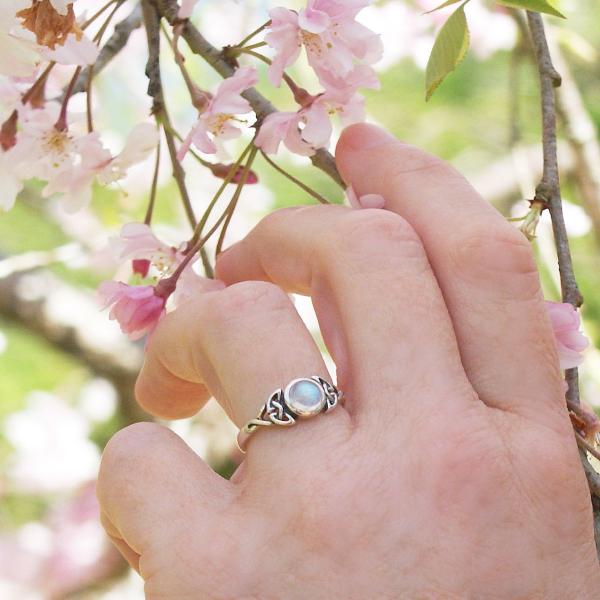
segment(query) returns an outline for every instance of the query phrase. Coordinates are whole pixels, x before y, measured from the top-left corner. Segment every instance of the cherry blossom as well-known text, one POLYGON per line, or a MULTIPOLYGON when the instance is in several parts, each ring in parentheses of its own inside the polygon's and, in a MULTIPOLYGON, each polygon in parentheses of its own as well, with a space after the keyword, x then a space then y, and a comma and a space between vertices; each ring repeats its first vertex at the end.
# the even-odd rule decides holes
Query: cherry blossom
POLYGON ((121 154, 115 157, 103 146, 99 133, 78 134, 69 129, 61 129, 56 126, 61 107, 49 102, 44 109, 28 111, 22 121, 22 127, 17 136, 17 142, 8 157, 6 152, 0 161, 0 168, 10 160, 13 174, 2 185, 4 193, 2 208, 6 209, 11 207, 24 181, 35 177, 48 183, 41 194, 46 198, 58 193, 66 210, 75 211, 90 202, 94 179, 106 184, 122 179, 130 166, 145 159, 156 146, 158 137, 155 127, 144 122, 133 129, 121 154))
POLYGON ((0 75, 24 77, 32 74, 39 59, 36 45, 31 40, 26 38, 18 20, 16 13, 31 4, 26 0, 3 0, 0 4, 0 75))
POLYGON ((320 78, 328 73, 333 73, 342 78, 353 70, 356 60, 367 66, 378 61, 382 54, 382 44, 379 36, 355 20, 361 9, 371 4, 371 0, 308 0, 307 7, 297 12, 279 7, 270 11, 271 24, 265 40, 276 52, 269 71, 269 77, 273 85, 279 86, 285 69, 293 64, 298 58, 301 48, 305 48, 309 62, 320 78))
POLYGON ((546 305, 553 329, 558 352, 561 369, 568 369, 576 367, 583 362, 583 357, 582 353, 588 345, 588 340, 584 334, 580 332, 580 316, 574 307, 568 303, 561 303, 546 301, 546 305))
POLYGON ((174 283, 165 278, 156 286, 131 286, 121 282, 109 281, 103 282, 99 287, 98 292, 105 308, 112 306, 109 316, 110 320, 117 320, 123 332, 132 340, 136 340, 152 333, 161 318, 165 313, 165 306, 168 298, 174 290, 174 283))
POLYGON ((236 138, 241 135, 241 130, 231 123, 234 121, 241 121, 235 116, 252 112, 252 108, 249 102, 241 96, 242 92, 255 85, 258 80, 256 69, 249 67, 241 67, 233 75, 222 82, 216 92, 200 115, 198 120, 187 137, 179 151, 178 158, 182 160, 193 143, 200 151, 209 154, 215 154, 218 150, 215 140, 227 140, 236 138))
POLYGON ((71 33, 67 37, 64 43, 55 47, 54 49, 44 49, 42 54, 45 59, 66 65, 72 65, 85 66, 93 64, 97 60, 99 53, 99 48, 95 43, 85 36, 81 36, 71 33))
POLYGON ((282 141, 288 149, 296 154, 310 156, 318 149, 328 146, 333 131, 331 116, 338 115, 344 127, 365 119, 364 97, 355 91, 360 87, 375 88, 379 87, 379 81, 370 68, 360 64, 354 68, 345 79, 329 74, 323 79, 331 85, 325 91, 314 98, 296 113, 273 113, 264 120, 256 139, 256 145, 269 154, 276 153, 282 141))
POLYGON ((171 273, 185 257, 176 248, 163 242, 155 235, 150 226, 145 224, 132 222, 125 225, 121 228, 120 236, 111 240, 112 249, 120 260, 133 260, 134 271, 145 277, 148 273, 150 265, 154 266, 161 274, 171 273))

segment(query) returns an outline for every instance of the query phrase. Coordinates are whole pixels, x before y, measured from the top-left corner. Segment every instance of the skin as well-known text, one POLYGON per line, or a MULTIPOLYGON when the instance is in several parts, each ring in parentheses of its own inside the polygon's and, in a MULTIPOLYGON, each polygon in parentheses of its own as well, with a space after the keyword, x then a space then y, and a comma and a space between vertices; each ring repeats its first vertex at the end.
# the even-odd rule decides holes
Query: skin
POLYGON ((360 194, 375 193, 385 196, 386 210, 317 206, 287 209, 269 215, 244 239, 219 257, 215 287, 164 318, 153 337, 137 385, 138 402, 150 412, 166 419, 194 415, 213 394, 238 427, 254 416, 270 392, 294 378, 316 374, 331 379, 315 344, 285 292, 311 294, 327 346, 336 362, 338 385, 345 393, 345 406, 293 427, 258 431, 249 441, 247 457, 230 482, 219 477, 173 433, 156 424, 138 424, 118 432, 105 449, 98 486, 104 526, 122 554, 143 576, 148 599, 347 599, 590 599, 600 597, 600 573, 593 537, 590 498, 564 402, 561 373, 530 244, 447 164, 366 124, 346 129, 336 151, 341 176, 360 194))

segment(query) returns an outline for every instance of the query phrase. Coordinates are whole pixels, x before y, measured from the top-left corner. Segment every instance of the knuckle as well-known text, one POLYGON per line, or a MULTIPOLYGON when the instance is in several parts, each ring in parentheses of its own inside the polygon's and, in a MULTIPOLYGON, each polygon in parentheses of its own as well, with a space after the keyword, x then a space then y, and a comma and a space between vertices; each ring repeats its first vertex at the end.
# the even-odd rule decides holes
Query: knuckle
POLYGON ((334 241, 338 250, 346 253, 371 255, 381 253, 396 255, 401 253, 403 257, 424 257, 424 251, 420 239, 410 224, 403 218, 395 213, 378 209, 363 209, 348 212, 340 218, 334 241))
MULTIPOLYGON (((537 267, 530 243, 521 232, 507 224, 503 223, 486 229, 480 228, 476 231, 455 239, 450 248, 450 258, 457 273, 464 278, 474 277, 481 284, 486 278, 497 284, 502 283, 501 288, 507 296, 518 300, 533 299, 538 295, 540 287, 537 267)), ((498 285, 494 286, 498 292, 498 285)))
POLYGON ((214 321, 219 321, 235 319, 251 312, 263 311, 273 312, 289 310, 290 300, 282 289, 272 283, 257 281, 247 281, 238 283, 214 294, 206 295, 201 310, 205 318, 214 321))
POLYGON ((110 475, 111 488, 122 479, 124 484, 129 479, 128 475, 133 465, 136 470, 140 469, 145 470, 153 467, 163 454, 161 450, 164 441, 171 438, 174 434, 158 424, 142 422, 131 425, 121 430, 113 436, 104 449, 101 462, 99 480, 99 486, 101 490, 110 475))
POLYGON ((254 307, 264 310, 275 310, 289 307, 289 299, 283 290, 277 286, 268 282, 254 281, 247 281, 235 284, 223 290, 221 298, 221 309, 228 313, 232 313, 240 311, 245 311, 254 307))

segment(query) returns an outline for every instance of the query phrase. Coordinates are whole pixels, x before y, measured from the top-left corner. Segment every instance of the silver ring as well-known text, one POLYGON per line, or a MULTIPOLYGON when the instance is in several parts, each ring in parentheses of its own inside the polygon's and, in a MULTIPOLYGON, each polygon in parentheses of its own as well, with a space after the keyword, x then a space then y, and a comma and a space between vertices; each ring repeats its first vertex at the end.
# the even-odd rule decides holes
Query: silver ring
POLYGON ((335 386, 319 376, 310 376, 312 377, 293 379, 284 389, 281 388, 272 393, 269 399, 263 406, 257 417, 251 420, 239 431, 237 439, 239 448, 243 453, 249 437, 260 427, 269 427, 275 425, 287 427, 295 425, 298 419, 304 419, 313 417, 321 413, 327 413, 337 406, 343 395, 335 386))

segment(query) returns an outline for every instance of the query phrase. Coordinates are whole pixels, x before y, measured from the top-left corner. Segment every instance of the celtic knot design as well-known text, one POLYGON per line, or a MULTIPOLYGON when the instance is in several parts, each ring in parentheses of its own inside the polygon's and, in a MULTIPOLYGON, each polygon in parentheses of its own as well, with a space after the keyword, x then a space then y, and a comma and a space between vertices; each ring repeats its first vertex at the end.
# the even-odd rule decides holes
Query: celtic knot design
POLYGON ((342 393, 336 388, 328 382, 322 378, 317 376, 311 378, 319 383, 324 390, 326 399, 326 404, 324 412, 327 412, 335 407, 342 396, 342 393))
POLYGON ((290 412, 284 400, 284 393, 282 389, 278 389, 268 400, 261 414, 261 418, 270 421, 275 424, 285 426, 293 425, 295 422, 295 418, 290 412))

